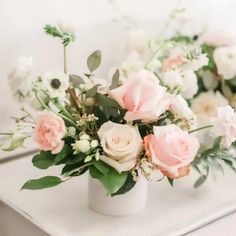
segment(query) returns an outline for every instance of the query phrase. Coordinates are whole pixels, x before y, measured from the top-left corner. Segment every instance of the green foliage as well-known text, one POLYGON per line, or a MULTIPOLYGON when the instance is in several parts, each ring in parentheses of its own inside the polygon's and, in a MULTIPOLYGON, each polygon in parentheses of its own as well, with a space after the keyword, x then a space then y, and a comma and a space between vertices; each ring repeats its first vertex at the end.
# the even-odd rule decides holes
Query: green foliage
POLYGON ((174 179, 167 177, 167 179, 169 183, 173 188, 174 186, 174 179))
POLYGON ((118 68, 113 75, 112 79, 112 83, 111 84, 110 89, 114 89, 118 87, 119 85, 119 81, 120 73, 118 68))
POLYGON ((135 185, 138 182, 134 181, 134 179, 131 173, 128 173, 127 178, 123 186, 116 192, 111 195, 112 197, 118 195, 124 194, 131 190, 135 185))
POLYGON ((111 195, 115 193, 125 184, 128 174, 127 172, 119 173, 114 169, 107 165, 103 162, 100 161, 100 162, 99 166, 94 164, 90 166, 89 165, 89 170, 91 177, 99 180, 105 188, 107 192, 107 195, 111 195), (109 172, 108 170, 109 168, 109 172))
POLYGON ((177 33, 176 36, 173 37, 169 40, 179 43, 184 43, 189 44, 194 42, 194 39, 191 37, 184 35, 179 34, 181 33, 177 33))
POLYGON ((75 35, 66 33, 65 32, 61 32, 56 26, 54 26, 47 24, 44 28, 45 33, 55 38, 59 38, 60 39, 62 43, 65 47, 69 45, 69 43, 75 41, 75 35))
POLYGON ((98 86, 97 85, 92 88, 86 91, 86 98, 90 98, 95 96, 97 93, 97 88, 98 86))
POLYGON ((214 61, 213 54, 213 53, 215 49, 215 48, 206 44, 204 44, 200 47, 202 48, 202 53, 206 53, 209 59, 208 65, 204 66, 203 69, 206 70, 216 71, 216 65, 214 61))
POLYGON ((36 190, 48 188, 53 187, 57 185, 58 185, 63 182, 59 177, 53 176, 48 176, 38 179, 33 179, 28 181, 22 186, 21 190, 25 189, 32 190, 36 190))
POLYGON ((72 156, 73 152, 72 147, 71 149, 71 145, 65 144, 63 148, 60 153, 57 154, 54 160, 54 163, 52 164, 56 164, 55 165, 63 163, 63 160, 66 161, 66 159, 68 156, 72 156))
POLYGON ((32 160, 33 165, 38 168, 41 169, 47 169, 51 166, 53 165, 55 157, 56 156, 50 153, 52 152, 46 151, 40 151, 40 153, 34 156, 32 160))
POLYGON ((69 75, 69 79, 70 83, 71 84, 73 88, 79 88, 80 84, 85 84, 85 83, 82 77, 79 76, 74 74, 70 74, 72 75, 69 75))
POLYGON ((87 65, 90 72, 91 74, 94 71, 100 66, 102 57, 101 52, 102 51, 98 50, 94 52, 90 55, 89 56, 87 60, 87 65))
POLYGON ((198 172, 200 176, 195 183, 194 186, 196 188, 200 186, 206 181, 211 170, 212 172, 219 171, 223 174, 224 174, 224 170, 222 164, 220 163, 224 163, 228 165, 232 170, 236 172, 236 158, 231 155, 228 151, 223 149, 220 147, 221 143, 222 137, 217 137, 219 138, 216 138, 214 143, 212 147, 206 150, 205 150, 198 156, 195 159, 191 164, 194 169, 198 172))

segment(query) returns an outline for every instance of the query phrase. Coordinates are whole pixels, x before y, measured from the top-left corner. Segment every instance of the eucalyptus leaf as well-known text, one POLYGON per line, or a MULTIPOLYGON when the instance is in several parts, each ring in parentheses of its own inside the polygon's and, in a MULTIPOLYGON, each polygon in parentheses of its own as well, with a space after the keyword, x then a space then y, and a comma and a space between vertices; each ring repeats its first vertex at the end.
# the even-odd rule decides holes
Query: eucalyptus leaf
POLYGON ((110 89, 114 89, 118 87, 119 85, 119 80, 120 74, 119 69, 117 69, 114 74, 112 78, 112 82, 110 88, 110 89))
POLYGON ((101 94, 97 94, 96 96, 96 100, 98 104, 104 107, 115 107, 119 108, 119 105, 115 100, 111 98, 101 94))
POLYGON ((59 177, 53 176, 48 176, 38 179, 32 179, 28 181, 22 186, 21 190, 26 189, 32 190, 36 190, 48 188, 53 187, 57 185, 58 185, 63 182, 59 177))
POLYGON ((101 56, 102 58, 101 52, 102 51, 98 50, 94 52, 88 57, 87 61, 87 65, 90 72, 91 74, 94 71, 100 66, 101 62, 101 56))
POLYGON ((194 188, 198 188, 199 187, 205 182, 207 178, 204 176, 200 176, 194 184, 194 188))
POLYGON ((86 91, 86 98, 90 98, 95 96, 97 93, 97 86, 94 86, 94 87, 86 91))
POLYGON ((85 83, 82 77, 79 76, 74 74, 70 74, 72 75, 69 75, 69 81, 72 86, 72 87, 77 88, 79 88, 80 84, 85 84, 85 83))

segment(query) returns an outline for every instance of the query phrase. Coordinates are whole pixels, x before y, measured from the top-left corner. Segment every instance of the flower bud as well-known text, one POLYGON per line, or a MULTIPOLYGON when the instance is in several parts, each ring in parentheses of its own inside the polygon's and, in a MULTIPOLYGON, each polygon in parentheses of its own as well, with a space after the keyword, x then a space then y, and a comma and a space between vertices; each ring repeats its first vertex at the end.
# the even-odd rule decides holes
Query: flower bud
POLYGON ((90 144, 92 148, 96 148, 99 144, 97 140, 92 140, 90 144))
POLYGON ((79 140, 73 145, 73 149, 74 148, 76 152, 80 152, 85 153, 89 151, 90 149, 90 144, 88 140, 79 140))
POLYGON ((90 136, 84 133, 81 135, 80 135, 79 139, 82 140, 89 140, 90 138, 90 136))

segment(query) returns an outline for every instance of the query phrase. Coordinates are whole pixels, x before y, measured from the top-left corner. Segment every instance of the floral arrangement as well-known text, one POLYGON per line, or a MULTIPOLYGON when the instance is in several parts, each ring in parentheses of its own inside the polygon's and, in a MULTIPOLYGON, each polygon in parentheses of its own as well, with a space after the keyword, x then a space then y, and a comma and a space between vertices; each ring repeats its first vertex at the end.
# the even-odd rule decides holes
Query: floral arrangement
POLYGON ((148 47, 132 55, 138 59, 128 64, 126 60, 114 73, 110 81, 96 78, 95 71, 100 65, 102 56, 99 50, 92 53, 87 59, 88 71, 81 76, 67 73, 66 53, 68 45, 75 40, 75 31, 73 25, 58 24, 57 26, 46 25, 45 32, 50 36, 57 38, 61 41, 64 51, 64 72, 51 73, 47 72, 40 76, 32 76, 32 58, 21 57, 9 76, 9 83, 17 99, 38 109, 36 119, 34 114, 22 109, 24 116, 15 119, 17 130, 1 133, 3 140, 1 147, 4 151, 10 151, 22 146, 26 139, 32 138, 41 151, 32 158, 33 165, 40 169, 47 169, 52 166, 62 166, 61 176, 48 176, 27 181, 21 189, 42 189, 58 185, 70 179, 81 175, 88 171, 92 178, 99 180, 106 190, 107 194, 113 196, 125 193, 134 187, 140 175, 151 181, 156 178, 154 174, 159 173, 173 185, 174 180, 188 175, 191 169, 195 169, 200 175, 194 186, 198 187, 206 180, 210 169, 223 170, 223 162, 236 171, 236 161, 230 151, 236 139, 236 112, 229 106, 221 106, 208 124, 198 128, 196 116, 189 106, 191 100, 198 92, 198 86, 192 82, 197 82, 197 73, 203 68, 208 68, 212 61, 209 53, 194 45, 189 46, 178 39, 178 34, 175 38, 159 41, 150 41, 148 47), (207 130, 213 140, 209 148, 200 143, 197 135, 203 129, 207 130))

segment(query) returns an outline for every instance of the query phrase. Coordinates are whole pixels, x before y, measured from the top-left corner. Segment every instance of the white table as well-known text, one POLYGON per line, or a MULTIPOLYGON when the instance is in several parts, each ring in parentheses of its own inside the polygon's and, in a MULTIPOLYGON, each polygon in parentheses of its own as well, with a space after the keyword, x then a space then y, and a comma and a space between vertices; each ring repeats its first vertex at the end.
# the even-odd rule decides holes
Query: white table
MULTIPOLYGON (((49 171, 43 171, 33 168, 30 162, 32 157, 30 156, 24 158, 0 165, 0 199, 2 203, 0 206, 0 236, 11 236, 15 235, 24 236, 44 236, 48 235, 57 236, 103 236, 110 235, 115 236, 120 235, 124 236, 129 235, 133 236, 176 235, 182 235, 196 228, 220 217, 236 210, 236 176, 231 172, 226 173, 225 177, 220 178, 217 184, 210 181, 204 186, 197 190, 192 190, 192 186, 194 175, 177 182, 175 188, 171 187, 164 181, 150 185, 149 198, 147 209, 134 216, 124 217, 110 217, 98 214, 87 208, 87 176, 76 178, 64 184, 54 188, 41 191, 20 191, 19 189, 26 180, 30 178, 37 178, 46 175, 51 175, 59 173, 58 169, 53 168, 49 171)), ((236 214, 232 214, 203 228, 191 233, 192 236, 215 235, 222 235, 226 229, 231 231, 227 231, 227 235, 236 235, 234 223, 236 218, 236 214)))

